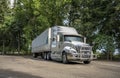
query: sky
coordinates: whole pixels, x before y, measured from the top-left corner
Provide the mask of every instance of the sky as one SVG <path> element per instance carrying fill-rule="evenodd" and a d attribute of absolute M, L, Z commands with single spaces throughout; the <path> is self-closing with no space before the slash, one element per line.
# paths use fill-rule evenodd
<path fill-rule="evenodd" d="M 10 0 L 10 7 L 13 7 L 14 0 Z"/>

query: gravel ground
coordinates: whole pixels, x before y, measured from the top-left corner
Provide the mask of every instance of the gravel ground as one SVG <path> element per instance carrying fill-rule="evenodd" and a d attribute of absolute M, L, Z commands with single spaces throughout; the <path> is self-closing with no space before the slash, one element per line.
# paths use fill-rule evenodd
<path fill-rule="evenodd" d="M 120 78 L 120 62 L 116 62 L 100 61 L 93 61 L 89 64 L 77 63 L 73 62 L 68 64 L 63 64 L 59 62 L 51 61 L 46 61 L 39 58 L 32 58 L 32 56 L 4 56 L 0 55 L 0 78 Z"/>

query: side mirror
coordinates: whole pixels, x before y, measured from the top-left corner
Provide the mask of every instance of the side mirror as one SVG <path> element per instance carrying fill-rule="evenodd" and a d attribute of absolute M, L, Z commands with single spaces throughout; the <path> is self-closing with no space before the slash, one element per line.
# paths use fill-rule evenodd
<path fill-rule="evenodd" d="M 86 37 L 84 37 L 84 43 L 86 43 Z"/>

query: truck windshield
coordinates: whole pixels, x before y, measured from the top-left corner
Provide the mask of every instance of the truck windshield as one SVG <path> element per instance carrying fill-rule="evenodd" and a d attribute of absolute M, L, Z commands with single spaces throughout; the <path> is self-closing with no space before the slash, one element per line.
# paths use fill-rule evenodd
<path fill-rule="evenodd" d="M 71 35 L 64 35 L 64 41 L 70 41 L 68 42 L 75 41 L 84 42 L 84 38 L 79 36 Z"/>

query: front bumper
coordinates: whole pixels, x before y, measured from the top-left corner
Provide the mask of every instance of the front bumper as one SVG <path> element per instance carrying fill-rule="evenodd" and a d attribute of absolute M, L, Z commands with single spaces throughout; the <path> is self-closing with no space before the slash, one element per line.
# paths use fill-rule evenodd
<path fill-rule="evenodd" d="M 67 56 L 68 61 L 89 61 L 93 60 L 93 55 L 91 54 L 92 55 L 88 54 L 90 55 L 86 54 L 72 54 L 68 53 Z"/>

